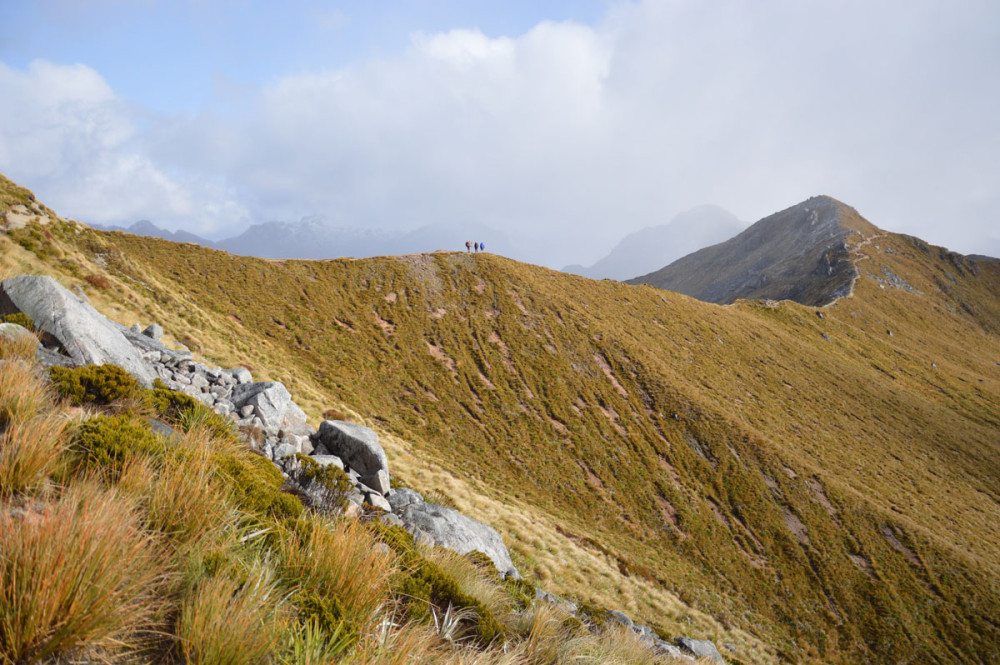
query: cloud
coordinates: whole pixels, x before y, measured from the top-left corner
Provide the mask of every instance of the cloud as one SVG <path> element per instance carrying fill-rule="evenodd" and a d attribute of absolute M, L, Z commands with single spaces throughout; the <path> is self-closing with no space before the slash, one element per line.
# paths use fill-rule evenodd
<path fill-rule="evenodd" d="M 92 223 L 122 223 L 149 217 L 168 224 L 202 224 L 210 228 L 214 219 L 248 219 L 245 209 L 226 198 L 222 189 L 207 182 L 196 182 L 191 177 L 169 175 L 169 165 L 158 164 L 150 155 L 145 143 L 151 133 L 143 114 L 117 96 L 97 72 L 83 65 L 61 65 L 35 60 L 24 72 L 0 65 L 0 172 L 44 194 L 44 200 L 58 211 Z"/>
<path fill-rule="evenodd" d="M 667 221 L 677 212 L 713 202 L 751 221 L 820 192 L 840 198 L 883 227 L 917 234 L 966 252 L 992 231 L 1000 197 L 1000 134 L 993 119 L 1000 116 L 1000 10 L 986 1 L 949 6 L 936 2 L 764 2 L 653 0 L 613 5 L 597 25 L 542 22 L 520 36 L 489 36 L 474 28 L 416 35 L 402 52 L 330 70 L 309 70 L 276 78 L 258 89 L 245 90 L 209 112 L 153 118 L 140 116 L 115 96 L 95 72 L 84 67 L 34 66 L 24 73 L 0 69 L 0 89 L 20 85 L 24 109 L 0 105 L 0 166 L 42 179 L 61 197 L 52 203 L 75 214 L 180 220 L 187 216 L 220 233 L 251 220 L 294 219 L 321 212 L 341 224 L 392 227 L 473 221 L 501 227 L 542 247 L 533 258 L 554 265 L 593 260 L 630 230 Z"/>

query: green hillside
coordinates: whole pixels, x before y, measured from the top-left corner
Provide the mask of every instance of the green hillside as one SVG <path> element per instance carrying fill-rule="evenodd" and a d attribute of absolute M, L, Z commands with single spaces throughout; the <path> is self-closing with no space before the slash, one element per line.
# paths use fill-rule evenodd
<path fill-rule="evenodd" d="M 911 662 L 996 662 L 1000 657 L 1000 314 L 1000 263 L 965 259 L 915 239 L 874 230 L 849 238 L 860 276 L 851 295 L 822 310 L 787 302 L 745 302 L 720 307 L 649 287 L 588 280 L 493 256 L 451 253 L 323 261 L 265 261 L 58 222 L 12 231 L 2 241 L 5 268 L 54 274 L 68 286 L 78 285 L 113 319 L 159 320 L 173 337 L 218 364 L 251 363 L 255 376 L 283 381 L 316 421 L 325 407 L 348 411 L 397 441 L 394 467 L 403 482 L 425 489 L 427 467 L 452 480 L 438 492 L 502 532 L 520 568 L 550 590 L 611 607 L 627 608 L 648 623 L 674 633 L 692 621 L 712 638 L 735 641 L 734 661 Z M 613 566 L 610 575 L 588 576 L 586 556 Z"/>

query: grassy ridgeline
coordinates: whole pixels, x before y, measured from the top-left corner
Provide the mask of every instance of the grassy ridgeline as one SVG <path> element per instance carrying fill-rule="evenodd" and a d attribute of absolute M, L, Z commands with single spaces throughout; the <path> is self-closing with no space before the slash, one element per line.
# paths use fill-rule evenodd
<path fill-rule="evenodd" d="M 397 446 L 394 471 L 413 485 L 433 466 L 448 483 L 433 487 L 504 533 L 519 565 L 555 591 L 626 609 L 651 624 L 679 633 L 692 619 L 700 634 L 737 643 L 743 659 L 754 635 L 791 660 L 847 661 L 974 660 L 996 648 L 1000 635 L 990 620 L 1000 603 L 1000 547 L 997 334 L 1000 324 L 1000 274 L 994 263 L 975 263 L 903 236 L 885 234 L 854 249 L 861 274 L 852 296 L 820 311 L 790 303 L 742 303 L 721 308 L 655 289 L 581 279 L 488 255 L 440 254 L 352 261 L 263 261 L 123 234 L 106 234 L 56 226 L 43 261 L 13 246 L 9 256 L 85 286 L 99 307 L 163 322 L 174 337 L 223 364 L 251 361 L 256 377 L 282 380 L 314 417 L 331 405 L 366 417 Z M 106 290 L 82 280 L 96 271 L 110 280 Z M 895 288 L 888 272 L 911 288 Z"/>

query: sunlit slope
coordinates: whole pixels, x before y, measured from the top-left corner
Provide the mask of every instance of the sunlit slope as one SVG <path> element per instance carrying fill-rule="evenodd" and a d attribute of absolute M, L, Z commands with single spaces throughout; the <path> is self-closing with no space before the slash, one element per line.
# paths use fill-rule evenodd
<path fill-rule="evenodd" d="M 415 458 L 447 468 L 484 492 L 560 524 L 561 537 L 616 558 L 621 574 L 652 580 L 724 623 L 753 632 L 793 661 L 856 662 L 990 662 L 997 659 L 1000 573 L 1000 270 L 994 261 L 973 263 L 906 237 L 871 231 L 855 238 L 852 250 L 860 275 L 853 295 L 821 310 L 792 303 L 709 305 L 670 292 L 578 278 L 488 255 L 442 254 L 321 262 L 271 262 L 236 257 L 191 246 L 56 225 L 44 265 L 73 285 L 97 265 L 112 280 L 110 291 L 87 290 L 113 316 L 115 306 L 160 320 L 168 330 L 221 362 L 250 361 L 257 376 L 281 379 L 314 408 L 342 404 L 411 443 Z M 517 563 L 552 589 L 586 597 L 586 585 L 571 575 L 574 563 L 545 556 L 557 544 L 513 542 Z"/>
<path fill-rule="evenodd" d="M 622 568 L 660 580 L 690 601 L 744 627 L 778 635 L 791 656 L 899 659 L 912 652 L 944 661 L 987 654 L 996 646 L 1000 539 L 1000 440 L 997 316 L 998 271 L 994 263 L 969 264 L 899 236 L 886 236 L 861 248 L 860 270 L 885 279 L 885 267 L 920 295 L 861 277 L 855 295 L 819 312 L 790 303 L 716 307 L 653 288 L 594 282 L 486 255 L 444 254 L 347 261 L 278 263 L 234 258 L 212 251 L 116 234 L 93 239 L 108 245 L 111 269 L 137 280 L 153 275 L 164 290 L 150 294 L 159 300 L 197 303 L 203 312 L 188 315 L 194 339 L 202 316 L 233 339 L 266 339 L 271 362 L 411 441 L 459 474 L 482 480 L 499 495 L 517 497 L 563 520 L 567 537 L 591 539 L 620 558 Z"/>

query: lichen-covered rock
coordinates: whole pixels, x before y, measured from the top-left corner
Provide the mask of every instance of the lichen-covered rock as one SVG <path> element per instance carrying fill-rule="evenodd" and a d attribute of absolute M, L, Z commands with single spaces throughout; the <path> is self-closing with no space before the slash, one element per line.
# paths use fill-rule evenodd
<path fill-rule="evenodd" d="M 96 310 L 50 277 L 34 275 L 25 275 L 7 279 L 0 283 L 0 315 L 22 312 L 31 318 L 35 327 L 57 341 L 71 358 L 81 364 L 115 364 L 125 369 L 147 387 L 152 385 L 154 374 L 137 349 L 124 337 L 119 328 Z"/>

